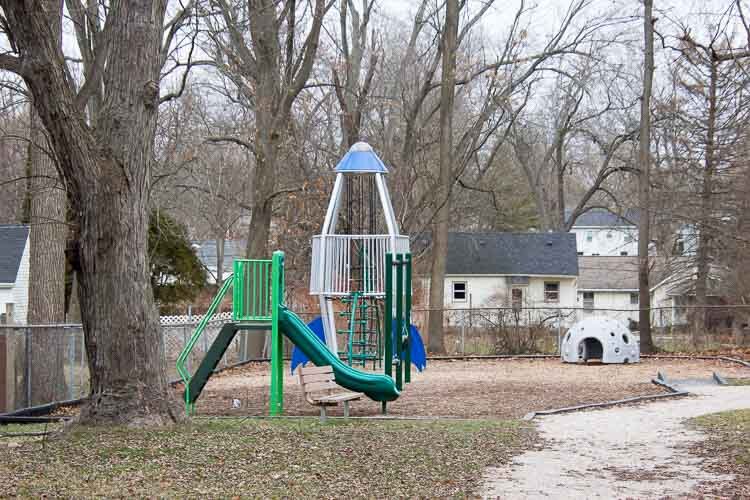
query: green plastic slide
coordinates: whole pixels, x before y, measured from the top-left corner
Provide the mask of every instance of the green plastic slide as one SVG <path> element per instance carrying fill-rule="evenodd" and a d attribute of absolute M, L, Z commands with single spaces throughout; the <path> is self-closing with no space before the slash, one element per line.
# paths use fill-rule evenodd
<path fill-rule="evenodd" d="M 280 307 L 279 314 L 279 330 L 290 339 L 309 359 L 316 366 L 332 365 L 337 384 L 352 391 L 364 393 L 369 398 L 376 401 L 392 401 L 398 398 L 399 394 L 394 381 L 391 377 L 385 375 L 362 372 L 351 367 L 344 363 L 327 348 L 295 313 L 284 307 Z"/>

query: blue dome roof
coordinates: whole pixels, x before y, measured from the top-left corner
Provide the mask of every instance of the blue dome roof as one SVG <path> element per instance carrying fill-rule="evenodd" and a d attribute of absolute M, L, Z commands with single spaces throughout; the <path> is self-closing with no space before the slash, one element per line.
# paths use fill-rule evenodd
<path fill-rule="evenodd" d="M 349 150 L 335 168 L 335 172 L 346 173 L 387 173 L 388 170 L 369 144 L 362 142 L 356 142 Z"/>

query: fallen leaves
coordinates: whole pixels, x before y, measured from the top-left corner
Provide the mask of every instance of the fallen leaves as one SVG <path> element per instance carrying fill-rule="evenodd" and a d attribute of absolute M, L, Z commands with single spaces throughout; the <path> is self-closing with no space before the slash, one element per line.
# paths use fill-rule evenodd
<path fill-rule="evenodd" d="M 74 428 L 62 439 L 47 443 L 44 451 L 38 442 L 30 441 L 19 448 L 6 450 L 0 468 L 0 491 L 7 495 L 81 497 L 102 496 L 313 497 L 366 497 L 470 495 L 476 493 L 482 472 L 486 466 L 502 464 L 533 442 L 533 431 L 521 423 L 498 421 L 330 421 L 322 426 L 316 419 L 278 420 L 201 419 L 190 424 L 162 429 Z"/>
<path fill-rule="evenodd" d="M 692 453 L 704 459 L 704 466 L 713 472 L 721 474 L 733 474 L 736 478 L 730 483 L 707 483 L 700 486 L 701 493 L 722 498 L 750 498 L 750 410 L 739 410 L 708 415 L 690 420 L 691 424 L 706 432 L 707 439 L 691 448 Z"/>

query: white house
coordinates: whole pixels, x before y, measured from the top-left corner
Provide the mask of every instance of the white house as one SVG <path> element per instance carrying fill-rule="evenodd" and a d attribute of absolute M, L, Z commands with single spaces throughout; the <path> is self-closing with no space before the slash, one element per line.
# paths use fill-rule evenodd
<path fill-rule="evenodd" d="M 6 323 L 25 324 L 27 316 L 29 277 L 29 262 L 30 256 L 29 235 L 30 231 L 29 226 L 21 225 L 0 225 L 0 323 Z"/>
<path fill-rule="evenodd" d="M 577 306 L 582 308 L 582 316 L 601 316 L 618 320 L 626 325 L 631 325 L 638 321 L 639 311 L 638 280 L 638 257 L 612 256 L 578 256 L 578 262 L 579 274 L 577 295 Z"/>
<path fill-rule="evenodd" d="M 638 212 L 634 210 L 628 210 L 622 216 L 605 209 L 591 209 L 577 218 L 570 231 L 576 235 L 578 255 L 587 256 L 637 256 L 638 252 Z"/>
<path fill-rule="evenodd" d="M 536 308 L 549 310 L 576 307 L 576 283 L 578 272 L 575 235 L 568 233 L 451 233 L 449 237 L 446 269 L 444 302 L 447 309 L 457 309 L 489 307 Z"/>
<path fill-rule="evenodd" d="M 690 307 L 695 305 L 695 284 L 697 276 L 697 269 L 692 258 L 676 258 L 664 264 L 665 270 L 651 288 L 652 314 L 652 325 L 658 327 L 687 325 L 691 322 L 690 314 L 697 311 Z M 729 271 L 712 265 L 709 271 L 707 283 L 707 304 L 713 306 L 725 305 L 726 290 L 724 284 L 726 275 Z M 731 310 L 720 308 L 708 309 L 707 314 L 709 323 L 715 326 L 730 326 L 734 315 Z"/>

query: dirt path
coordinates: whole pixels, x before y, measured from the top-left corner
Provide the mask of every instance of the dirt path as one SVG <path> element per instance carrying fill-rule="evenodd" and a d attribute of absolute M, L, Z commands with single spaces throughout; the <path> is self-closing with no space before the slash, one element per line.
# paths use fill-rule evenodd
<path fill-rule="evenodd" d="M 542 438 L 548 440 L 543 450 L 528 452 L 516 458 L 513 465 L 487 470 L 484 494 L 489 497 L 514 498 L 655 498 L 689 495 L 698 483 L 704 481 L 731 481 L 731 477 L 718 477 L 701 469 L 699 459 L 689 456 L 684 448 L 704 437 L 701 433 L 687 427 L 683 420 L 709 413 L 750 407 L 750 387 L 726 387 L 695 383 L 680 385 L 696 396 L 629 407 L 623 407 L 542 417 L 537 424 Z"/>

